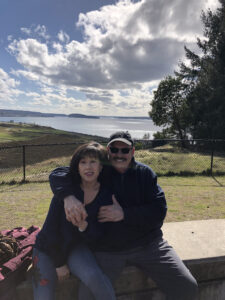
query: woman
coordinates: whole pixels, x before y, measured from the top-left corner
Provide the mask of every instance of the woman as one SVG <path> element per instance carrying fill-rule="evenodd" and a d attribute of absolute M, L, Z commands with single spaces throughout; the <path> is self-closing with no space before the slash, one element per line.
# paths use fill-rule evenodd
<path fill-rule="evenodd" d="M 99 179 L 102 168 L 107 156 L 104 147 L 94 141 L 77 148 L 71 160 L 70 167 L 70 172 L 74 180 L 74 193 L 76 197 L 82 201 L 87 213 L 87 218 L 79 223 L 77 227 L 72 225 L 72 223 L 66 220 L 63 203 L 63 199 L 53 198 L 45 221 L 43 227 L 37 237 L 33 254 L 34 273 L 33 280 L 34 300 L 51 300 L 55 299 L 55 287 L 58 280 L 66 279 L 70 273 L 77 276 L 91 291 L 95 299 L 104 300 L 116 299 L 113 289 L 109 280 L 103 273 L 98 266 L 92 253 L 89 249 L 95 249 L 99 239 L 104 235 L 107 229 L 107 224 L 102 224 L 97 221 L 97 216 L 100 206 L 112 204 L 112 196 L 110 192 L 101 185 Z"/>

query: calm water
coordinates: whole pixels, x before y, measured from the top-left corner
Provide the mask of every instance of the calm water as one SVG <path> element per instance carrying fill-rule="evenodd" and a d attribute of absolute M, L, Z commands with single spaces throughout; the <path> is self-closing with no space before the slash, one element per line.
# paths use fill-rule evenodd
<path fill-rule="evenodd" d="M 128 130 L 134 138 L 143 138 L 144 134 L 149 133 L 151 138 L 154 132 L 161 130 L 160 128 L 154 125 L 150 119 L 123 119 L 108 117 L 102 117 L 99 119 L 79 118 L 59 117 L 4 117 L 0 117 L 0 121 L 7 121 L 14 120 L 14 122 L 18 122 L 49 126 L 53 128 L 68 131 L 101 136 L 105 137 L 109 137 L 113 132 L 120 130 Z"/>

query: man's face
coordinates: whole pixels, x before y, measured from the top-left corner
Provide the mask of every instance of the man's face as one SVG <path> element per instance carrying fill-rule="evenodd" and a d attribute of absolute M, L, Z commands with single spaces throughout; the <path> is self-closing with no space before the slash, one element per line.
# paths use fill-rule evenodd
<path fill-rule="evenodd" d="M 109 160 L 110 159 L 111 164 L 118 172 L 123 173 L 127 170 L 129 166 L 131 161 L 134 154 L 134 147 L 128 145 L 122 142 L 118 141 L 117 141 L 113 143 L 108 147 Z M 122 149 L 129 149 L 129 151 L 128 153 L 124 153 L 120 150 Z M 117 153 L 112 153 L 115 151 L 117 151 Z M 119 150 L 114 150 L 117 149 Z"/>

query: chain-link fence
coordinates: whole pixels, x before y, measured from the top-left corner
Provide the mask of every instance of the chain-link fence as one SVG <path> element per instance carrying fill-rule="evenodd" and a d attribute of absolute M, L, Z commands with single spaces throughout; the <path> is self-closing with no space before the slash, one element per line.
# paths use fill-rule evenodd
<path fill-rule="evenodd" d="M 182 176 L 205 175 L 225 175 L 225 140 L 183 140 L 185 141 L 177 140 L 155 140 L 143 141 L 136 141 L 136 149 L 142 149 L 141 151 L 137 151 L 136 159 L 152 167 L 152 169 L 156 172 L 158 176 L 170 176 L 177 175 Z"/>
<path fill-rule="evenodd" d="M 159 176 L 184 175 L 225 175 L 225 140 L 188 140 L 184 141 L 176 140 L 136 140 L 135 143 L 136 150 L 135 155 L 136 160 L 140 161 L 150 166 Z M 70 160 L 75 149 L 79 143 L 65 143 L 63 144 L 49 144 L 0 147 L 0 183 L 11 183 L 25 181 L 47 181 L 50 172 L 58 166 L 69 165 Z"/>

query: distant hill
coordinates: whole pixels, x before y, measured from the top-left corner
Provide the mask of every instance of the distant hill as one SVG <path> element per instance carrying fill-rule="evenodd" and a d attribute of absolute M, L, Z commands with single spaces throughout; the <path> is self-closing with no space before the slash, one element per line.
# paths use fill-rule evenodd
<path fill-rule="evenodd" d="M 146 116 L 147 117 L 143 116 L 136 116 L 138 117 L 132 116 L 117 116 L 114 118 L 125 119 L 148 119 L 149 121 L 150 117 Z"/>
<path fill-rule="evenodd" d="M 66 116 L 65 114 L 61 114 L 47 113 L 36 112 L 28 111 L 16 110 L 12 110 L 0 109 L 0 117 L 30 117 L 28 116 L 36 117 L 47 117 L 62 116 Z"/>
<path fill-rule="evenodd" d="M 78 114 L 69 114 L 68 117 L 81 118 L 88 118 L 99 119 L 99 117 L 97 116 L 88 116 L 90 115 L 86 116 L 88 115 Z"/>
<path fill-rule="evenodd" d="M 71 114 L 67 115 L 65 114 L 47 113 L 36 112 L 28 111 L 16 110 L 12 110 L 0 109 L 0 117 L 65 117 L 84 118 L 100 118 L 96 116 L 89 116 L 81 114 Z"/>
<path fill-rule="evenodd" d="M 14 110 L 0 109 L 0 117 L 62 117 L 81 118 L 89 118 L 98 119 L 101 117 L 99 116 L 93 116 L 75 113 L 67 115 L 67 114 L 46 113 L 36 112 L 31 111 L 15 110 Z M 148 119 L 149 121 L 149 117 L 147 116 L 122 116 L 101 116 L 107 118 L 111 118 L 128 119 Z"/>

